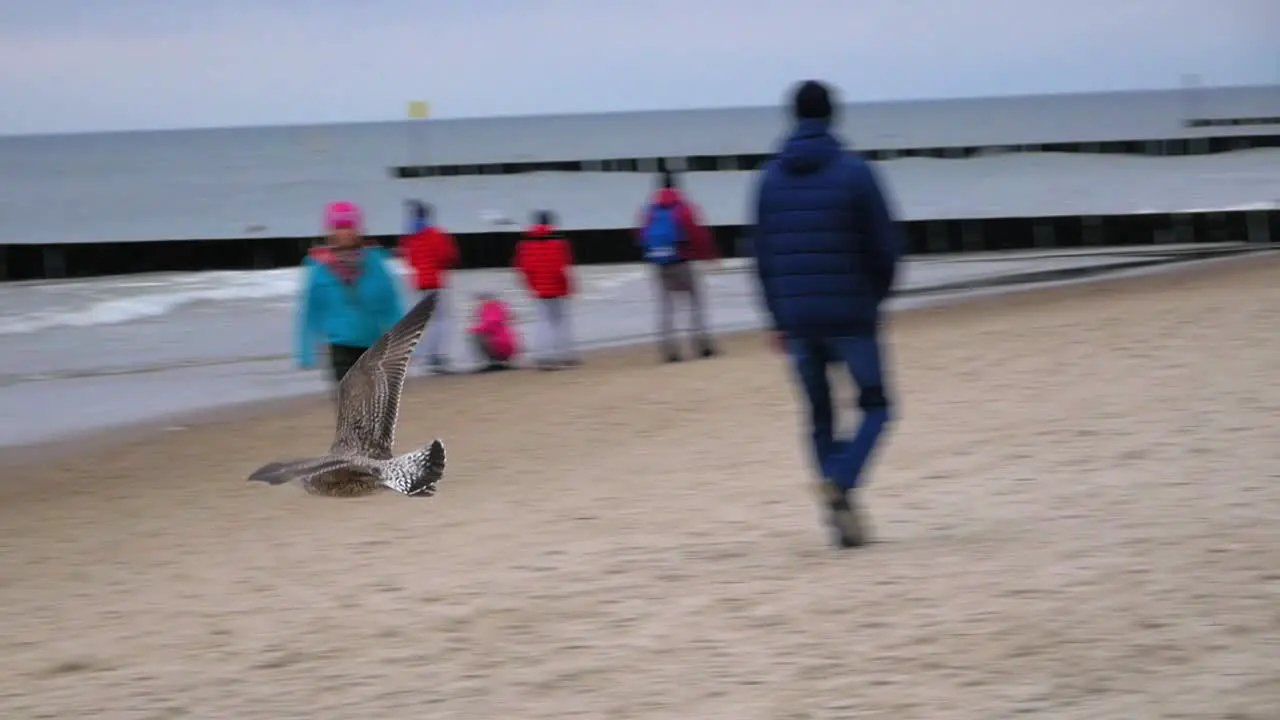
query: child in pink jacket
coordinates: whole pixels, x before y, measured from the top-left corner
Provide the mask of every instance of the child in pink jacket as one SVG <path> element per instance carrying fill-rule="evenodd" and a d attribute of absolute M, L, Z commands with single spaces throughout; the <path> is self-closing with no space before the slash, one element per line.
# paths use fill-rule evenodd
<path fill-rule="evenodd" d="M 511 362 L 519 351 L 518 337 L 514 327 L 514 318 L 508 304 L 489 293 L 482 293 L 477 297 L 476 322 L 468 330 L 485 365 L 480 371 L 485 372 L 509 369 Z"/>

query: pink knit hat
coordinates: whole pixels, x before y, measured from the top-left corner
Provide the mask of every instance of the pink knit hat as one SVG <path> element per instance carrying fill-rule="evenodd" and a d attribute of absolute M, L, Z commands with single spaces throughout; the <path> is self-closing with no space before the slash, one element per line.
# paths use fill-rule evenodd
<path fill-rule="evenodd" d="M 337 201 L 329 204 L 325 211 L 325 227 L 329 230 L 344 228 L 350 228 L 359 230 L 362 226 L 362 218 L 360 209 L 355 203 L 344 201 Z"/>

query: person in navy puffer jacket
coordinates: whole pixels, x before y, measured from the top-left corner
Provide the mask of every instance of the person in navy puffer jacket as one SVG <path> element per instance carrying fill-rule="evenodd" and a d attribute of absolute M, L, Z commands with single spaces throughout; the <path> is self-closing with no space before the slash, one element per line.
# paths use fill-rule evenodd
<path fill-rule="evenodd" d="M 795 126 L 782 148 L 763 171 L 756 199 L 752 242 L 762 301 L 772 321 L 773 340 L 788 354 L 809 403 L 814 458 L 821 480 L 819 485 L 841 547 L 860 546 L 866 539 L 866 529 L 854 492 L 889 419 L 890 406 L 880 342 L 881 308 L 892 288 L 902 251 L 901 234 L 872 168 L 861 157 L 847 151 L 832 133 L 833 105 L 830 92 L 824 84 L 811 80 L 800 85 L 794 95 Z M 858 388 L 862 422 L 852 438 L 836 439 L 827 366 L 834 363 L 847 368 Z"/>

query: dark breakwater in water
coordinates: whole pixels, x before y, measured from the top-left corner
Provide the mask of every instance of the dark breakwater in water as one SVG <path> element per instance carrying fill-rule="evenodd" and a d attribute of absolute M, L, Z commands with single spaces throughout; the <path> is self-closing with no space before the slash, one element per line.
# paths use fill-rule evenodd
<path fill-rule="evenodd" d="M 1280 241 L 1280 209 L 1231 212 L 936 220 L 903 223 L 909 253 L 922 255 L 967 252 L 1197 243 L 1250 242 L 1260 244 Z M 309 237 L 249 238 L 42 245 L 0 245 L 0 280 L 29 280 L 161 272 L 261 269 L 297 266 L 317 238 Z M 579 264 L 636 262 L 641 259 L 631 229 L 567 231 Z M 518 231 L 458 234 L 463 268 L 474 269 L 509 266 Z M 748 229 L 741 226 L 714 227 L 715 239 L 724 257 L 749 255 Z M 392 248 L 399 237 L 382 235 L 375 240 Z"/>

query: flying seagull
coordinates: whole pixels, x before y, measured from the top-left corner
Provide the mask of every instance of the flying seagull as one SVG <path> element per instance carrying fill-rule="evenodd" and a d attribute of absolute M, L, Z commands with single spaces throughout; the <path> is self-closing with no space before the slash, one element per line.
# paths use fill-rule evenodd
<path fill-rule="evenodd" d="M 278 485 L 297 480 L 310 494 L 340 497 L 363 496 L 388 488 L 409 496 L 426 497 L 435 495 L 435 485 L 443 475 L 446 463 L 445 446 L 438 438 L 423 448 L 393 458 L 392 452 L 401 396 L 411 353 L 419 341 L 437 303 L 437 293 L 430 293 L 421 300 L 368 350 L 358 360 L 339 384 L 337 423 L 335 438 L 327 455 L 315 458 L 268 463 L 250 475 L 249 480 Z"/>

